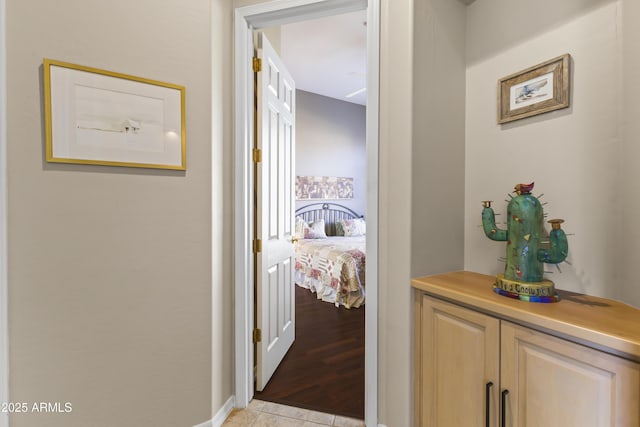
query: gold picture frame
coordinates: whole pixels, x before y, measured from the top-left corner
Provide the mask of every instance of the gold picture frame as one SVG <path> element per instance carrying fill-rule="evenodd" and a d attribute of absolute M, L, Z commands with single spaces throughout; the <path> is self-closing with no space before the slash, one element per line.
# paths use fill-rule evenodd
<path fill-rule="evenodd" d="M 46 142 L 46 162 L 178 170 L 186 170 L 185 88 L 182 86 L 45 58 L 43 63 Z"/>
<path fill-rule="evenodd" d="M 571 59 L 569 53 L 560 56 L 502 78 L 498 82 L 498 124 L 501 124 L 568 107 L 570 102 L 570 65 Z"/>

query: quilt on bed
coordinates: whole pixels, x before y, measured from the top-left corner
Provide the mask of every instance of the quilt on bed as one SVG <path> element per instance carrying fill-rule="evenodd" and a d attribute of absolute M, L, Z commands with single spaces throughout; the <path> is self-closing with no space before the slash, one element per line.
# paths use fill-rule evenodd
<path fill-rule="evenodd" d="M 365 295 L 365 235 L 356 237 L 329 237 L 325 239 L 304 239 L 296 242 L 296 283 L 317 293 L 320 299 L 350 308 L 358 307 L 364 303 Z"/>

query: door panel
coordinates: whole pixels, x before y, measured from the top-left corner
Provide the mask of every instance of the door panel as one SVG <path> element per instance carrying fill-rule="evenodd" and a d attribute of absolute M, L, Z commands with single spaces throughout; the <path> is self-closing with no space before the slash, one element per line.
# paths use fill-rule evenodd
<path fill-rule="evenodd" d="M 502 388 L 509 391 L 506 405 L 507 425 L 511 427 L 555 427 L 578 426 L 584 427 L 627 426 L 639 427 L 640 423 L 640 412 L 638 408 L 638 401 L 640 390 L 640 365 L 611 355 L 503 321 L 501 329 L 502 343 Z"/>
<path fill-rule="evenodd" d="M 256 327 L 262 330 L 262 341 L 256 344 L 256 365 L 257 369 L 256 390 L 262 391 L 295 339 L 294 258 L 294 248 L 291 240 L 294 227 L 293 205 L 294 189 L 295 129 L 294 111 L 295 105 L 295 83 L 264 35 L 258 34 L 258 56 L 262 61 L 262 71 L 257 73 L 256 148 L 262 151 L 262 162 L 258 163 L 256 169 L 256 237 L 261 240 L 261 251 L 256 254 Z"/>
<path fill-rule="evenodd" d="M 423 360 L 429 361 L 421 373 L 420 426 L 447 427 L 485 427 L 486 408 L 489 407 L 490 426 L 496 426 L 498 407 L 497 391 L 499 380 L 499 321 L 492 317 L 425 296 L 422 296 L 422 334 L 421 341 Z M 486 400 L 486 385 L 489 381 L 495 385 L 490 389 L 489 403 Z"/>

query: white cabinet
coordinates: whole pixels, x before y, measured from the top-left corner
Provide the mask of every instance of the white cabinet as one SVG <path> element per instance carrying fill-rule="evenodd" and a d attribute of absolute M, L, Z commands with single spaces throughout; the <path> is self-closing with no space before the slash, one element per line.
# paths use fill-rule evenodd
<path fill-rule="evenodd" d="M 473 275 L 472 298 L 460 288 L 460 273 L 455 274 L 447 285 L 446 275 L 416 279 L 412 282 L 416 289 L 415 310 L 416 319 L 415 350 L 415 426 L 424 427 L 640 427 L 640 354 L 635 353 L 640 346 L 640 313 L 626 306 L 615 312 L 609 312 L 601 319 L 624 319 L 622 325 L 602 324 L 602 330 L 588 329 L 594 339 L 584 340 L 585 325 L 574 320 L 575 334 L 571 335 L 571 323 L 563 316 L 560 303 L 554 306 L 515 301 L 492 294 L 489 276 Z M 599 316 L 594 308 L 581 302 L 584 316 Z M 545 324 L 544 333 L 538 323 L 521 322 L 519 317 L 531 322 L 541 315 L 540 322 Z M 556 311 L 558 328 L 551 328 L 553 315 Z M 486 300 L 483 293 L 486 277 L 489 282 Z M 571 301 L 563 305 L 572 311 Z M 622 340 L 622 344 L 614 342 L 614 338 Z"/>

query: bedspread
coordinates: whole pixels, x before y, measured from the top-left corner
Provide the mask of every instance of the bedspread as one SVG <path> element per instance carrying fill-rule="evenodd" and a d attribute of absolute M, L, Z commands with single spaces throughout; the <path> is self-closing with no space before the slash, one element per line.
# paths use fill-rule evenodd
<path fill-rule="evenodd" d="M 308 239 L 296 241 L 296 283 L 317 293 L 320 299 L 350 308 L 358 307 L 364 303 L 365 295 L 365 236 L 357 237 L 330 237 L 326 239 Z"/>

